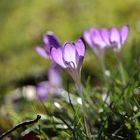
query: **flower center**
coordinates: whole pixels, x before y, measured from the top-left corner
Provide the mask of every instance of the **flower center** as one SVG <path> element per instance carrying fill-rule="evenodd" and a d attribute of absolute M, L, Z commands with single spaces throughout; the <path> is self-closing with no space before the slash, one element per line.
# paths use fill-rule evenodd
<path fill-rule="evenodd" d="M 66 66 L 67 64 L 69 68 L 72 69 L 76 69 L 76 66 L 74 62 L 73 61 L 69 61 L 71 62 L 66 61 Z"/>

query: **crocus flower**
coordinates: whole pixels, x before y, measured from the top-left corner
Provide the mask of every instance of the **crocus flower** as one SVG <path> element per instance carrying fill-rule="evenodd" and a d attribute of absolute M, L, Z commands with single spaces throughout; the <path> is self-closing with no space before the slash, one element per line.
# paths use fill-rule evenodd
<path fill-rule="evenodd" d="M 129 29 L 128 25 L 124 25 L 121 29 L 119 29 L 115 27 L 112 28 L 110 34 L 110 39 L 111 45 L 116 55 L 116 59 L 117 57 L 119 71 L 122 79 L 122 84 L 124 85 L 126 84 L 125 75 L 123 67 L 121 60 L 121 52 L 120 52 L 122 47 L 125 42 L 127 38 L 129 33 Z"/>
<path fill-rule="evenodd" d="M 44 48 L 37 46 L 35 48 L 38 54 L 47 59 L 50 59 L 50 51 L 51 47 L 53 47 L 57 48 L 61 47 L 61 45 L 57 37 L 51 32 L 48 32 L 43 36 Z"/>
<path fill-rule="evenodd" d="M 93 28 L 89 29 L 90 30 L 84 32 L 83 36 L 85 40 L 88 44 L 91 47 L 98 58 L 102 67 L 102 70 L 105 75 L 106 75 L 106 69 L 104 61 L 105 53 L 105 49 L 110 46 L 110 42 L 109 37 L 110 34 L 108 29 L 104 28 L 100 29 Z"/>
<path fill-rule="evenodd" d="M 37 86 L 36 90 L 37 96 L 40 100 L 44 101 L 48 99 L 49 89 L 48 91 L 49 88 L 48 83 L 49 85 L 48 81 L 44 81 L 44 82 L 39 83 Z"/>
<path fill-rule="evenodd" d="M 68 72 L 72 77 L 75 82 L 79 82 L 81 77 L 81 70 L 83 59 L 85 55 L 85 45 L 83 41 L 81 40 L 83 39 L 80 39 L 75 42 L 76 43 L 68 42 L 64 43 L 64 47 L 62 48 L 58 48 L 52 47 L 51 52 L 51 56 L 54 62 L 61 66 L 63 68 L 67 70 Z"/>
<path fill-rule="evenodd" d="M 114 27 L 110 30 L 106 28 L 96 29 L 97 28 L 92 28 L 87 31 L 85 31 L 83 35 L 85 40 L 97 55 L 100 55 L 101 50 L 103 50 L 108 47 L 112 47 L 114 50 L 115 51 L 120 51 L 121 48 L 125 42 L 128 36 L 129 30 L 129 29 L 128 25 L 124 25 L 121 29 L 119 29 L 116 27 Z"/>
<path fill-rule="evenodd" d="M 61 70 L 60 66 L 56 65 L 58 64 L 54 64 L 49 68 L 48 73 L 48 80 L 50 84 L 54 87 L 61 87 L 62 85 L 62 79 L 60 74 Z"/>
<path fill-rule="evenodd" d="M 110 42 L 112 48 L 113 46 L 114 51 L 119 52 L 121 49 L 127 38 L 129 33 L 129 29 L 128 25 L 124 25 L 121 29 L 119 29 L 115 27 L 112 28 L 110 32 Z"/>
<path fill-rule="evenodd" d="M 121 29 L 119 29 L 116 27 L 114 27 L 111 29 L 110 30 L 106 28 L 96 29 L 97 28 L 92 28 L 88 30 L 83 33 L 83 36 L 85 40 L 88 44 L 93 50 L 98 57 L 102 66 L 103 73 L 106 75 L 107 69 L 106 71 L 104 60 L 105 54 L 105 50 L 108 48 L 113 48 L 114 52 L 120 52 L 120 51 L 128 36 L 129 30 L 129 29 L 128 25 L 124 25 Z"/>
<path fill-rule="evenodd" d="M 58 90 L 62 87 L 62 80 L 60 74 L 60 68 L 59 66 L 54 64 L 53 67 L 52 65 L 48 71 L 48 81 L 46 81 L 42 82 L 37 85 L 37 95 L 40 100 L 46 100 L 48 99 L 48 95 L 49 93 L 53 95 L 57 95 L 58 94 Z"/>
<path fill-rule="evenodd" d="M 93 50 L 97 56 L 103 55 L 101 54 L 103 53 L 105 48 L 110 46 L 109 35 L 110 34 L 108 29 L 104 28 L 100 29 L 93 28 L 89 29 L 90 30 L 84 32 L 83 36 L 85 40 L 88 44 Z"/>

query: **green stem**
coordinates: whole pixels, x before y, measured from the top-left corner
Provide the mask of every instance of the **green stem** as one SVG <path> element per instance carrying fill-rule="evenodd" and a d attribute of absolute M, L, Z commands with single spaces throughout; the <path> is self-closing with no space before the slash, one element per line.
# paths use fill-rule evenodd
<path fill-rule="evenodd" d="M 105 50 L 100 50 L 100 55 L 98 55 L 98 56 L 101 66 L 104 77 L 105 81 L 107 81 L 107 77 L 108 79 L 106 72 L 107 70 L 105 64 Z"/>
<path fill-rule="evenodd" d="M 126 85 L 125 75 L 123 67 L 121 60 L 121 55 L 118 51 L 118 53 L 116 53 L 118 64 L 119 69 L 122 81 L 123 85 Z"/>
<path fill-rule="evenodd" d="M 82 99 L 82 106 L 84 121 L 85 128 L 86 130 L 87 135 L 91 140 L 91 136 L 90 127 L 88 121 L 88 115 L 87 117 L 88 114 L 86 106 L 84 99 L 84 90 L 82 85 L 80 81 L 79 80 L 76 84 L 76 86 L 78 90 L 79 94 L 80 92 L 80 96 Z"/>
<path fill-rule="evenodd" d="M 106 69 L 105 65 L 104 58 L 102 55 L 99 59 L 100 59 L 100 61 L 103 73 L 106 79 Z"/>

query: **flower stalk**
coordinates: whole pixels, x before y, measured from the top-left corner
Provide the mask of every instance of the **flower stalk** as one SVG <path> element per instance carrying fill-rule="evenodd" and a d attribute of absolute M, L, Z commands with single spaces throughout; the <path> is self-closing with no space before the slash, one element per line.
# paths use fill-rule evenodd
<path fill-rule="evenodd" d="M 84 124 L 87 136 L 89 137 L 87 138 L 91 138 L 90 126 L 88 121 L 89 119 L 88 118 L 88 114 L 85 101 L 84 98 L 84 90 L 83 86 L 81 82 L 81 80 L 77 81 L 75 81 L 77 90 L 78 90 L 79 96 L 81 97 L 82 101 L 82 108 L 84 120 Z"/>
<path fill-rule="evenodd" d="M 126 81 L 125 76 L 123 65 L 121 61 L 121 53 L 120 52 L 116 52 L 116 56 L 118 64 L 118 68 L 120 73 L 123 85 L 126 85 Z"/>

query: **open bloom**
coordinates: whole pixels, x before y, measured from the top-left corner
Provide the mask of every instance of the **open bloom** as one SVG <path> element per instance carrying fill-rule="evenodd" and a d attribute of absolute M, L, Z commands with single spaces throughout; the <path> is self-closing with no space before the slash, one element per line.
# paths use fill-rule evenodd
<path fill-rule="evenodd" d="M 83 35 L 85 40 L 94 51 L 98 56 L 100 52 L 100 50 L 102 50 L 108 47 L 112 47 L 114 50 L 115 51 L 120 51 L 121 48 L 125 42 L 128 36 L 129 30 L 129 29 L 128 25 L 124 25 L 121 29 L 119 29 L 116 27 L 114 27 L 110 30 L 106 28 L 96 29 L 97 28 L 92 28 L 87 31 L 85 31 Z"/>
<path fill-rule="evenodd" d="M 60 67 L 57 66 L 59 65 L 55 65 L 55 64 L 51 66 L 48 72 L 48 81 L 44 81 L 38 84 L 37 87 L 37 95 L 40 100 L 46 100 L 48 99 L 48 95 L 49 93 L 53 95 L 57 95 L 58 94 L 58 90 L 62 87 L 62 79 L 60 73 Z"/>
<path fill-rule="evenodd" d="M 48 32 L 43 36 L 44 48 L 37 46 L 35 48 L 38 54 L 47 59 L 50 59 L 50 51 L 51 47 L 53 47 L 57 48 L 61 47 L 61 45 L 57 37 L 51 32 Z"/>
<path fill-rule="evenodd" d="M 83 41 L 81 40 L 83 39 L 80 39 L 78 40 L 74 43 L 68 42 L 64 43 L 64 47 L 62 48 L 58 48 L 52 47 L 51 52 L 51 56 L 55 63 L 56 63 L 62 67 L 62 68 L 67 69 L 68 73 L 72 76 L 73 80 L 76 82 L 80 81 L 81 72 L 81 68 L 84 56 L 85 56 L 85 45 Z"/>

